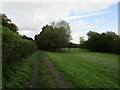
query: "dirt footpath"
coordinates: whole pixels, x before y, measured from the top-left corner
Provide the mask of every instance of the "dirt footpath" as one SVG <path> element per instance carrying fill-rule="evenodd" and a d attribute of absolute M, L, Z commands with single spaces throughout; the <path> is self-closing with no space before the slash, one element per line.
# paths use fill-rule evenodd
<path fill-rule="evenodd" d="M 64 81 L 64 80 L 61 75 L 60 75 L 58 71 L 53 65 L 51 61 L 52 60 L 49 60 L 47 55 L 44 55 L 44 59 L 45 59 L 51 74 L 58 88 L 70 88 L 70 85 L 68 85 L 68 82 Z"/>
<path fill-rule="evenodd" d="M 39 75 L 38 77 L 39 69 L 38 71 L 39 67 L 39 55 L 37 55 L 35 65 L 33 69 L 33 72 L 31 80 L 29 84 L 29 87 L 32 88 L 39 88 L 38 83 L 38 79 Z"/>
<path fill-rule="evenodd" d="M 51 61 L 45 53 L 43 51 L 42 56 L 44 60 L 45 60 L 51 75 L 58 89 L 59 88 L 70 88 L 70 84 L 64 80 L 62 76 L 60 75 L 58 71 L 53 65 Z M 36 58 L 35 65 L 34 65 L 32 77 L 30 82 L 29 85 L 30 88 L 40 88 L 39 84 L 38 86 L 39 74 L 38 75 L 39 72 L 39 62 L 40 64 L 39 60 L 40 62 L 39 58 L 40 60 L 39 55 L 37 55 Z"/>

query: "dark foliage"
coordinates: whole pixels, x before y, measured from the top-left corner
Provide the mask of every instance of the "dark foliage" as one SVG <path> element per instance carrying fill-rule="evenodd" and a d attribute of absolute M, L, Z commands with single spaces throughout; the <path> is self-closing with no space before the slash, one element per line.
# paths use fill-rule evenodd
<path fill-rule="evenodd" d="M 1 25 L 10 29 L 8 30 L 14 31 L 12 32 L 17 32 L 18 28 L 14 23 L 10 23 L 12 22 L 5 14 L 1 14 L 0 12 L 0 24 L 3 24 Z"/>
<path fill-rule="evenodd" d="M 2 52 L 3 50 L 2 57 L 3 61 L 11 61 L 20 60 L 25 57 L 29 54 L 35 50 L 35 45 L 33 41 L 31 41 L 23 39 L 22 38 L 19 34 L 10 30 L 8 30 L 10 29 L 3 26 L 2 29 L 3 30 L 2 35 L 2 50 L 3 48 Z"/>
<path fill-rule="evenodd" d="M 36 44 L 39 48 L 40 49 L 51 51 L 62 51 L 62 49 L 66 47 L 68 45 L 71 38 L 70 34 L 71 32 L 70 33 L 70 28 L 68 24 L 69 23 L 67 23 L 64 21 L 59 21 L 61 22 L 57 22 L 56 25 L 54 22 L 54 25 L 47 25 L 43 27 L 41 32 L 39 32 L 41 33 L 35 36 L 35 40 Z"/>
<path fill-rule="evenodd" d="M 22 38 L 24 39 L 33 41 L 33 39 L 29 37 L 28 37 L 25 35 L 23 35 Z"/>
<path fill-rule="evenodd" d="M 89 51 L 100 52 L 115 53 L 120 53 L 120 47 L 119 49 L 120 43 L 120 36 L 116 35 L 114 32 L 110 32 L 102 33 L 101 34 L 96 32 L 89 31 L 87 34 L 88 36 L 88 40 L 81 44 L 80 45 L 81 48 L 85 48 L 91 50 Z"/>

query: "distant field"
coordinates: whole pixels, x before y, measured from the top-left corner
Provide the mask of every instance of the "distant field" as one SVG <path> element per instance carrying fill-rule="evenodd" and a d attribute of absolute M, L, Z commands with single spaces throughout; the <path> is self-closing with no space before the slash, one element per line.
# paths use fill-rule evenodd
<path fill-rule="evenodd" d="M 79 49 L 71 49 L 71 51 L 69 52 L 60 53 L 50 52 L 46 52 L 47 54 L 50 58 L 55 66 L 61 73 L 64 77 L 65 79 L 70 81 L 74 87 L 84 88 L 117 88 L 118 86 L 118 55 L 112 54 L 102 53 L 90 52 L 85 50 Z"/>

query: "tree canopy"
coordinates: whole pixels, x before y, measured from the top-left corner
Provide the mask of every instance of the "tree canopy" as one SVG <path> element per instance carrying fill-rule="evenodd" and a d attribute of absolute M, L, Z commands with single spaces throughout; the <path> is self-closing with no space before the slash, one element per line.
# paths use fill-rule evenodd
<path fill-rule="evenodd" d="M 1 25 L 10 29 L 10 30 L 16 32 L 18 29 L 18 27 L 13 23 L 12 22 L 5 14 L 1 14 L 0 12 L 0 24 L 3 24 Z"/>
<path fill-rule="evenodd" d="M 88 40 L 81 44 L 81 48 L 86 48 L 90 50 L 90 51 L 101 52 L 116 53 L 120 53 L 120 47 L 119 49 L 120 41 L 120 36 L 116 35 L 114 32 L 110 32 L 102 33 L 101 34 L 96 32 L 89 31 L 87 34 L 88 38 Z"/>
<path fill-rule="evenodd" d="M 70 27 L 68 23 L 62 20 L 63 21 L 56 22 L 52 22 L 51 25 L 47 25 L 43 27 L 41 32 L 39 32 L 41 33 L 35 36 L 35 41 L 37 45 L 40 49 L 49 50 L 55 51 L 62 50 L 60 49 L 66 47 L 69 43 L 71 38 L 71 34 L 70 36 L 71 32 Z"/>
<path fill-rule="evenodd" d="M 24 39 L 33 41 L 33 39 L 25 35 L 23 35 L 22 38 Z"/>

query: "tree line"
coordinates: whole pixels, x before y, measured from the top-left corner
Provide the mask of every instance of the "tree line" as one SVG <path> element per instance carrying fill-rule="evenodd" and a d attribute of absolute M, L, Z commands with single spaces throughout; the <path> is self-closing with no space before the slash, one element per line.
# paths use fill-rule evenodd
<path fill-rule="evenodd" d="M 101 33 L 101 34 L 96 32 L 90 31 L 87 33 L 88 39 L 89 40 L 86 40 L 82 37 L 80 37 L 80 44 L 75 44 L 71 42 L 70 43 L 71 37 L 71 30 L 69 25 L 70 24 L 63 20 L 62 20 L 58 22 L 53 22 L 49 25 L 43 26 L 42 31 L 37 35 L 35 35 L 35 39 L 36 45 L 37 45 L 39 49 L 50 51 L 56 51 L 60 52 L 64 51 L 65 48 L 80 48 L 87 49 L 94 52 L 99 52 L 114 53 L 118 53 L 116 54 L 120 53 L 120 36 L 114 33 L 115 32 L 108 31 L 105 33 Z"/>
<path fill-rule="evenodd" d="M 18 28 L 13 22 L 12 24 L 12 20 L 11 20 L 4 14 L 0 14 L 0 19 L 2 19 L 0 22 L 0 26 L 2 30 L 2 61 L 5 62 L 11 62 L 16 60 L 20 60 L 25 57 L 29 54 L 34 51 L 35 47 L 36 47 L 34 41 L 30 38 L 24 35 L 24 36 L 21 35 L 17 32 Z"/>
<path fill-rule="evenodd" d="M 118 53 L 116 54 L 120 53 L 120 46 L 119 48 L 120 44 L 120 35 L 115 34 L 114 32 L 108 31 L 105 33 L 101 33 L 101 34 L 96 32 L 90 31 L 87 33 L 88 39 L 89 40 L 86 40 L 82 37 L 80 37 L 80 48 L 86 49 L 90 49 L 88 50 L 95 52 L 99 52 L 114 53 Z"/>
<path fill-rule="evenodd" d="M 0 14 L 0 26 L 2 30 L 2 59 L 3 63 L 6 62 L 10 62 L 20 60 L 25 57 L 29 54 L 34 51 L 35 47 L 36 47 L 34 42 L 33 39 L 24 35 L 23 36 L 21 35 L 17 32 L 18 30 L 18 28 L 16 24 L 12 23 L 12 20 L 8 18 L 5 14 Z"/>
<path fill-rule="evenodd" d="M 114 32 L 110 32 L 102 33 L 101 34 L 96 32 L 90 31 L 87 33 L 88 39 L 89 40 L 86 40 L 82 37 L 80 37 L 80 44 L 75 44 L 69 41 L 72 39 L 71 36 L 71 29 L 69 25 L 70 24 L 63 20 L 61 20 L 57 22 L 53 22 L 42 27 L 42 31 L 39 34 L 35 35 L 35 40 L 34 40 L 31 38 L 24 35 L 22 36 L 17 32 L 18 28 L 5 14 L 0 14 L 1 20 L 0 24 L 2 25 L 3 33 L 2 32 L 3 38 L 2 36 L 3 48 L 3 60 L 4 60 L 8 61 L 6 60 L 13 57 L 12 56 L 14 56 L 13 60 L 15 58 L 14 53 L 17 53 L 16 57 L 20 56 L 18 57 L 26 56 L 28 54 L 24 54 L 22 55 L 23 52 L 26 53 L 30 52 L 32 51 L 28 51 L 31 49 L 34 47 L 35 49 L 36 45 L 39 49 L 49 51 L 53 51 L 60 52 L 64 51 L 65 48 L 78 48 L 89 49 L 90 51 L 99 52 L 116 53 L 120 53 L 120 47 L 119 49 L 120 41 L 120 36 L 115 34 Z M 11 51 L 12 53 L 14 55 L 9 55 L 10 53 Z M 24 50 L 20 48 L 24 48 L 25 46 L 25 49 Z M 12 50 L 16 51 L 17 52 L 13 52 L 14 51 Z M 30 44 L 31 41 L 31 46 Z M 22 50 L 24 51 L 20 51 L 21 50 Z M 7 57 L 10 56 L 11 56 L 11 57 Z M 28 50 L 26 49 L 28 48 Z M 20 55 L 21 53 L 21 56 Z M 9 56 L 6 56 L 7 55 Z"/>
<path fill-rule="evenodd" d="M 15 69 L 16 63 L 19 63 L 23 61 L 25 57 L 26 57 L 36 51 L 36 46 L 34 41 L 29 37 L 20 35 L 17 31 L 18 29 L 17 25 L 16 25 L 13 23 L 12 22 L 5 14 L 0 14 L 0 19 L 3 19 L 1 20 L 0 21 L 0 25 L 1 29 L 0 29 L 2 33 L 2 69 L 3 67 L 2 72 L 2 76 L 3 74 L 2 80 L 5 86 L 6 84 L 6 82 L 10 82 L 10 77 L 11 75 L 15 75 L 16 71 L 15 73 Z"/>

